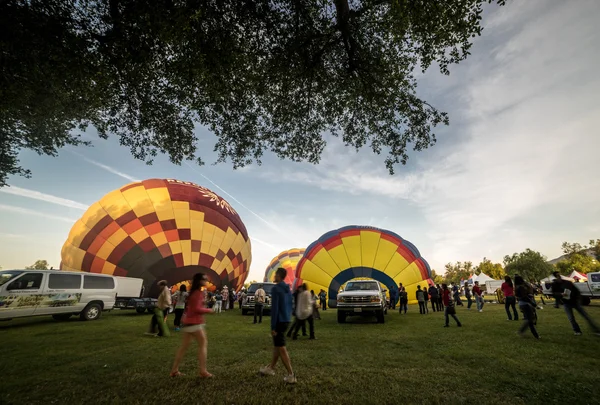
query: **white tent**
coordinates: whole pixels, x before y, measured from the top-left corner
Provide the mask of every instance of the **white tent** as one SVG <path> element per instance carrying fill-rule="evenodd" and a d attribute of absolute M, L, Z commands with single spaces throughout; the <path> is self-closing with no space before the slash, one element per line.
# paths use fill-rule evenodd
<path fill-rule="evenodd" d="M 586 281 L 588 280 L 586 275 L 580 273 L 574 270 L 569 276 L 571 279 L 578 280 L 581 282 Z"/>
<path fill-rule="evenodd" d="M 495 280 L 484 273 L 480 273 L 479 275 L 474 275 L 472 279 L 471 279 L 473 283 L 477 281 L 478 281 L 480 285 L 484 285 L 486 282 L 487 281 L 495 281 Z"/>

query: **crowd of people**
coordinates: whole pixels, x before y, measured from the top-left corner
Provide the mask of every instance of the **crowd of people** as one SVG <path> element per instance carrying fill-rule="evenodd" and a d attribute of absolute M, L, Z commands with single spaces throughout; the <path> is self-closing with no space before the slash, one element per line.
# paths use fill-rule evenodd
<path fill-rule="evenodd" d="M 174 324 L 175 330 L 183 332 L 182 342 L 176 354 L 170 376 L 175 377 L 183 375 L 179 370 L 179 364 L 193 340 L 198 342 L 199 378 L 212 378 L 206 367 L 207 345 L 204 314 L 219 313 L 223 310 L 233 309 L 236 301 L 241 303 L 245 296 L 243 289 L 238 295 L 226 287 L 219 291 L 209 292 L 205 290 L 207 277 L 199 272 L 194 278 L 189 292 L 184 284 L 172 296 L 165 280 L 158 283 L 161 288 L 156 310 L 151 322 L 150 333 L 156 336 L 169 336 L 166 321 L 170 308 L 174 309 L 175 317 Z M 270 363 L 258 371 L 263 375 L 274 375 L 277 363 L 280 359 L 287 371 L 284 382 L 294 384 L 296 379 L 286 347 L 286 338 L 298 339 L 300 332 L 311 340 L 315 339 L 315 320 L 320 318 L 319 309 L 326 310 L 326 293 L 322 289 L 317 296 L 306 284 L 300 285 L 292 295 L 289 285 L 284 282 L 286 271 L 280 268 L 275 272 L 275 285 L 270 293 L 271 305 L 270 329 L 274 347 Z M 466 283 L 462 288 L 454 283 L 428 286 L 418 286 L 415 296 L 421 315 L 428 315 L 431 303 L 431 313 L 444 312 L 444 327 L 449 327 L 451 317 L 458 328 L 463 326 L 457 315 L 456 306 L 465 306 L 461 298 L 461 292 L 467 301 L 466 309 L 471 310 L 474 297 L 478 312 L 483 312 L 484 294 L 477 281 L 472 288 Z M 506 276 L 501 289 L 508 321 L 518 321 L 521 313 L 522 323 L 517 333 L 523 336 L 528 328 L 536 339 L 541 339 L 537 329 L 537 308 L 541 308 L 536 301 L 537 286 L 526 282 L 522 276 L 516 274 L 513 278 Z M 582 335 L 582 331 L 574 316 L 574 311 L 578 312 L 588 323 L 595 334 L 600 336 L 600 328 L 589 316 L 581 304 L 581 293 L 571 281 L 563 279 L 557 271 L 552 287 L 556 307 L 562 305 L 576 336 Z M 389 286 L 389 307 L 394 311 L 399 304 L 399 314 L 406 314 L 408 309 L 408 296 L 405 288 L 401 283 L 397 286 Z M 262 324 L 262 315 L 267 296 L 261 285 L 255 292 L 254 323 Z M 305 332 L 308 323 L 309 334 Z"/>

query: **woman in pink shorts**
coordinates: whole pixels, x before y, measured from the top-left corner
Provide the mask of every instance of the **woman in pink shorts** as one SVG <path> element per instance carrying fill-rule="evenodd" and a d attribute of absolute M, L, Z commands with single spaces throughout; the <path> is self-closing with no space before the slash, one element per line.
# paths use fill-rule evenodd
<path fill-rule="evenodd" d="M 199 374 L 199 378 L 209 378 L 213 376 L 206 370 L 207 350 L 207 338 L 205 330 L 205 325 L 204 314 L 214 312 L 210 309 L 205 307 L 205 292 L 201 290 L 208 280 L 206 276 L 200 272 L 194 275 L 185 310 L 182 320 L 182 326 L 183 338 L 182 343 L 177 352 L 173 366 L 170 373 L 171 377 L 178 377 L 183 375 L 179 370 L 179 364 L 194 338 L 198 343 L 198 352 Z"/>

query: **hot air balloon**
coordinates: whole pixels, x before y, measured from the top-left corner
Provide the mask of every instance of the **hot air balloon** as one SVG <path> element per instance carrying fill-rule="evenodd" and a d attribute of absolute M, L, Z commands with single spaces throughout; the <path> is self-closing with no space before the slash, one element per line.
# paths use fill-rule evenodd
<path fill-rule="evenodd" d="M 305 249 L 294 248 L 294 249 L 287 250 L 282 252 L 274 258 L 272 260 L 265 270 L 264 282 L 273 282 L 276 270 L 281 267 L 287 271 L 287 275 L 284 281 L 289 285 L 292 286 L 296 277 L 296 268 L 298 263 L 302 257 Z"/>
<path fill-rule="evenodd" d="M 402 283 L 407 291 L 409 299 L 415 300 L 417 285 L 424 287 L 432 283 L 430 267 L 413 244 L 390 231 L 368 226 L 347 226 L 324 234 L 307 248 L 303 257 L 298 264 L 296 272 L 297 276 L 294 287 L 304 282 L 316 293 L 322 289 L 328 293 L 328 306 L 337 307 L 337 294 L 340 286 L 352 279 L 365 277 L 377 280 L 389 288 L 393 284 Z"/>
<path fill-rule="evenodd" d="M 216 289 L 226 285 L 235 290 L 240 290 L 248 274 L 251 258 L 251 245 L 245 226 L 237 213 L 228 202 L 210 190 L 194 183 L 171 179 L 150 179 L 132 183 L 109 193 L 91 206 L 72 228 L 62 250 L 61 269 L 143 278 L 146 292 L 152 295 L 157 293 L 156 281 L 164 279 L 171 285 L 191 279 L 196 272 L 204 272 Z"/>

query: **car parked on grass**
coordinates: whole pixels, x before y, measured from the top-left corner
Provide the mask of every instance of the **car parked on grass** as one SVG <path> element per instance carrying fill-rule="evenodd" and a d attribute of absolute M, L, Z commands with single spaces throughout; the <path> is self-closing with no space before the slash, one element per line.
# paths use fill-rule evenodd
<path fill-rule="evenodd" d="M 57 320 L 65 320 L 74 315 L 79 315 L 82 320 L 95 320 L 100 318 L 102 311 L 113 309 L 117 294 L 117 284 L 113 276 L 83 272 L 73 272 L 50 270 L 7 270 L 0 272 L 0 320 L 9 320 L 13 318 L 44 315 L 50 315 Z"/>
<path fill-rule="evenodd" d="M 348 282 L 342 292 L 338 293 L 337 298 L 337 317 L 339 323 L 345 323 L 348 316 L 375 316 L 378 323 L 385 323 L 384 315 L 387 313 L 387 305 L 385 295 L 386 290 L 383 290 L 378 282 L 373 280 L 357 280 Z"/>
<path fill-rule="evenodd" d="M 246 293 L 246 297 L 244 299 L 242 303 L 242 315 L 246 315 L 250 312 L 254 312 L 254 305 L 255 293 L 261 285 L 266 295 L 263 311 L 270 311 L 271 307 L 271 292 L 276 283 L 268 282 L 257 282 L 250 285 Z"/>

